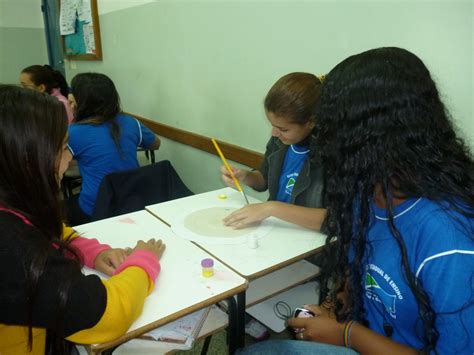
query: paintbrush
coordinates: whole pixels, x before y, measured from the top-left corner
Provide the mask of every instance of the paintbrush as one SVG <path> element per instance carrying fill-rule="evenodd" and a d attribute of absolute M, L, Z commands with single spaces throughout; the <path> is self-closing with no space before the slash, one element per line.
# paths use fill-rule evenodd
<path fill-rule="evenodd" d="M 250 204 L 247 197 L 239 182 L 235 176 L 232 170 L 222 152 L 217 142 L 214 138 L 211 138 L 212 142 L 222 161 L 224 165 L 230 174 L 238 191 L 242 193 L 245 199 L 246 203 L 246 204 Z"/>

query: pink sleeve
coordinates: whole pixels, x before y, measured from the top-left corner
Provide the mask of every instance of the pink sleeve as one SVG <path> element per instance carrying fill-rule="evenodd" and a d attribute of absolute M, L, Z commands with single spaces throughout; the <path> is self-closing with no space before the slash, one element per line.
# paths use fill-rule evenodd
<path fill-rule="evenodd" d="M 68 119 L 68 123 L 71 124 L 74 118 L 74 115 L 71 107 L 68 101 L 66 100 L 67 101 L 63 101 L 63 103 L 65 107 Z"/>
<path fill-rule="evenodd" d="M 72 109 L 69 102 L 67 98 L 61 94 L 58 88 L 54 88 L 51 92 L 51 96 L 53 96 L 57 98 L 60 102 L 62 102 L 65 108 L 67 115 L 69 125 L 72 121 L 74 117 L 74 115 Z"/>
<path fill-rule="evenodd" d="M 70 245 L 80 252 L 83 258 L 84 265 L 91 268 L 94 268 L 94 262 L 98 254 L 105 250 L 112 249 L 109 245 L 104 244 L 100 244 L 96 239 L 90 239 L 78 236 L 71 241 Z"/>
<path fill-rule="evenodd" d="M 132 266 L 136 266 L 142 268 L 148 275 L 152 282 L 156 282 L 155 281 L 160 271 L 160 265 L 158 259 L 152 252 L 145 250 L 136 250 L 131 253 L 123 263 L 115 270 L 114 275 L 119 273 L 126 268 Z"/>

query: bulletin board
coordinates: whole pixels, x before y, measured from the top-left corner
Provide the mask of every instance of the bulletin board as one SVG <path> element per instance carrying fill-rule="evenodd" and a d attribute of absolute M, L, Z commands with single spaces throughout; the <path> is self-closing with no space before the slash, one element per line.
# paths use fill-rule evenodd
<path fill-rule="evenodd" d="M 59 0 L 60 8 L 60 12 L 59 25 L 65 57 L 72 60 L 102 60 L 102 56 L 99 20 L 98 15 L 97 0 Z"/>

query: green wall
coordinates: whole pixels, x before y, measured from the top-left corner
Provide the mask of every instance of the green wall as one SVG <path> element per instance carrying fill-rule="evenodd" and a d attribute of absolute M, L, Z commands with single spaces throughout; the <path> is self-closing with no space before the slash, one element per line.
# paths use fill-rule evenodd
<path fill-rule="evenodd" d="M 41 0 L 0 0 L 0 83 L 18 84 L 20 71 L 27 66 L 34 64 L 47 64 L 48 60 L 47 53 L 47 47 L 44 33 L 43 20 L 41 9 Z"/>
<path fill-rule="evenodd" d="M 44 30 L 39 28 L 26 28 L 0 27 L 0 83 L 19 84 L 19 76 L 22 69 L 33 64 L 47 64 L 48 61 Z"/>
<path fill-rule="evenodd" d="M 281 76 L 292 71 L 306 71 L 318 74 L 325 73 L 347 56 L 370 48 L 382 46 L 399 46 L 409 49 L 421 57 L 430 69 L 453 116 L 474 148 L 473 98 L 473 6 L 471 1 L 366 1 L 191 1 L 170 0 L 156 2 L 100 15 L 103 52 L 103 62 L 75 62 L 66 68 L 69 80 L 78 72 L 97 71 L 110 75 L 117 84 L 125 110 L 148 117 L 173 126 L 216 138 L 262 152 L 271 131 L 262 110 L 262 100 L 270 86 Z M 184 180 L 194 192 L 200 192 L 223 186 L 218 173 L 219 161 L 217 157 L 165 140 L 157 158 L 170 159 Z"/>

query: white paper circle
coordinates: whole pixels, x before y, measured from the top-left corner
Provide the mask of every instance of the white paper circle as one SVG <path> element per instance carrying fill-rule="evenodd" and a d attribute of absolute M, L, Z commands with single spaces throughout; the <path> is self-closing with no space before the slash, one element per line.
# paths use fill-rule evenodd
<path fill-rule="evenodd" d="M 250 235 L 253 238 L 258 239 L 268 234 L 272 227 L 266 221 L 262 221 L 260 224 L 240 229 L 236 229 L 224 225 L 222 220 L 227 216 L 239 208 L 221 205 L 205 208 L 197 208 L 186 211 L 174 220 L 171 226 L 172 231 L 179 236 L 185 239 L 197 242 L 212 244 L 237 244 L 246 243 Z"/>

